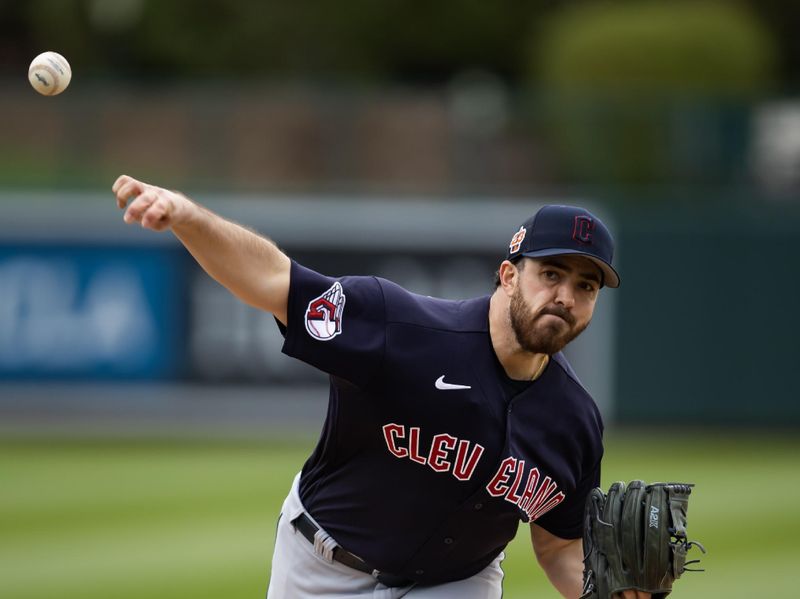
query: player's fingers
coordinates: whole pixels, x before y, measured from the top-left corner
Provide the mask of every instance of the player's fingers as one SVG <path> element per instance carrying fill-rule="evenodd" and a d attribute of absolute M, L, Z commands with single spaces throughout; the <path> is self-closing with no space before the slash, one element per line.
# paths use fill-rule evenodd
<path fill-rule="evenodd" d="M 129 204 L 124 216 L 124 221 L 129 224 L 135 222 L 140 222 L 144 214 L 151 205 L 157 200 L 158 194 L 154 189 L 146 189 Z"/>
<path fill-rule="evenodd" d="M 112 185 L 112 192 L 116 194 L 119 192 L 120 188 L 126 185 L 131 183 L 135 183 L 142 187 L 148 186 L 145 182 L 137 179 L 128 175 L 123 174 L 118 177 Z"/>
<path fill-rule="evenodd" d="M 111 189 L 114 194 L 116 194 L 118 189 L 128 180 L 132 178 L 127 175 L 120 175 L 114 182 Z"/>
<path fill-rule="evenodd" d="M 137 181 L 136 179 L 130 176 L 126 175 L 120 175 L 115 181 L 112 186 L 112 191 L 114 194 L 118 194 L 119 189 L 123 186 L 133 181 Z"/>
<path fill-rule="evenodd" d="M 117 204 L 119 208 L 125 208 L 133 196 L 134 197 L 138 196 L 145 191 L 146 187 L 143 183 L 134 179 L 128 178 L 128 180 L 122 183 L 116 190 L 116 194 Z"/>
<path fill-rule="evenodd" d="M 169 225 L 169 203 L 166 198 L 161 197 L 151 204 L 142 217 L 141 222 L 143 227 L 152 229 L 158 231 L 164 230 Z"/>

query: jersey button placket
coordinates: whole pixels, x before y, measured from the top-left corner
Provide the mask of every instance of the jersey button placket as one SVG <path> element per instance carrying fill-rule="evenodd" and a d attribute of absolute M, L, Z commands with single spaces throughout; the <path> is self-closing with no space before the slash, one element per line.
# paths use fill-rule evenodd
<path fill-rule="evenodd" d="M 455 540 L 451 537 L 445 537 L 443 540 L 444 544 L 449 545 L 451 545 L 454 541 Z"/>

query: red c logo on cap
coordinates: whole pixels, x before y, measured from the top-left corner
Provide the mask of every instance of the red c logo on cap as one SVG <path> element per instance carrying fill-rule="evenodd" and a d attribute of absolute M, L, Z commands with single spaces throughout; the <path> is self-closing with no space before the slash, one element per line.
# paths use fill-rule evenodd
<path fill-rule="evenodd" d="M 574 222 L 573 239 L 574 239 L 581 243 L 588 244 L 592 244 L 592 233 L 595 227 L 595 223 L 591 217 L 583 215 L 575 216 Z"/>

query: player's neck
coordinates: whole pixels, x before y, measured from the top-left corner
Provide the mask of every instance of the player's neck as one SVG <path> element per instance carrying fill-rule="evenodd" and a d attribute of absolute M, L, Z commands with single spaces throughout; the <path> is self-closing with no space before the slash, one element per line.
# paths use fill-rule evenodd
<path fill-rule="evenodd" d="M 539 378 L 544 371 L 549 361 L 549 356 L 546 354 L 533 354 L 522 351 L 502 356 L 495 347 L 495 352 L 500 363 L 508 377 L 514 380 L 527 381 L 533 381 Z"/>

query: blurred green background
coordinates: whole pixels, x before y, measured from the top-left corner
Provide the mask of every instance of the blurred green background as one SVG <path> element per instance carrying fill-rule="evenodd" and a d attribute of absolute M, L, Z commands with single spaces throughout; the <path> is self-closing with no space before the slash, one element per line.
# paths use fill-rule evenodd
<path fill-rule="evenodd" d="M 186 597 L 207 598 L 264 596 L 276 521 L 287 488 L 312 446 L 311 440 L 257 442 L 95 439 L 35 441 L 29 439 L 0 442 L 0 471 L 3 481 L 0 516 L 0 594 L 19 599 L 120 597 Z M 705 543 L 708 555 L 693 550 L 706 572 L 686 574 L 678 581 L 674 595 L 689 598 L 726 597 L 742 599 L 765 596 L 792 597 L 795 590 L 791 570 L 796 559 L 797 454 L 800 443 L 790 436 L 743 433 L 737 435 L 699 430 L 688 434 L 665 430 L 610 431 L 602 484 L 638 476 L 650 481 L 678 479 L 697 482 L 688 510 L 689 537 Z M 521 527 L 504 563 L 504 598 L 558 597 L 535 563 L 526 526 Z"/>
<path fill-rule="evenodd" d="M 0 467 L 0 597 L 251 597 L 265 594 L 276 516 L 291 479 L 310 451 L 324 414 L 324 380 L 283 358 L 272 320 L 237 304 L 204 277 L 168 239 L 125 229 L 110 200 L 109 185 L 122 172 L 186 192 L 228 216 L 270 234 L 297 259 L 330 274 L 379 273 L 422 293 L 461 297 L 489 291 L 491 274 L 515 225 L 543 202 L 589 205 L 613 225 L 624 286 L 601 298 L 601 312 L 570 358 L 598 401 L 609 426 L 603 485 L 618 479 L 689 480 L 698 484 L 688 513 L 690 535 L 706 544 L 705 572 L 680 579 L 674 597 L 792 597 L 791 566 L 800 556 L 791 541 L 800 530 L 800 396 L 796 380 L 800 326 L 794 313 L 800 291 L 800 4 L 781 0 L 565 2 L 498 0 L 315 3 L 236 0 L 32 0 L 0 3 Z M 507 551 L 505 597 L 556 597 L 535 564 L 525 530 Z M 70 88 L 55 98 L 40 97 L 25 82 L 29 61 L 45 49 L 66 55 L 74 71 Z"/>

